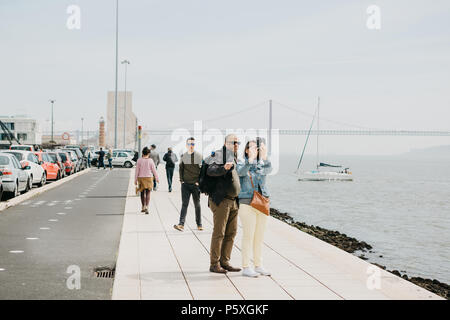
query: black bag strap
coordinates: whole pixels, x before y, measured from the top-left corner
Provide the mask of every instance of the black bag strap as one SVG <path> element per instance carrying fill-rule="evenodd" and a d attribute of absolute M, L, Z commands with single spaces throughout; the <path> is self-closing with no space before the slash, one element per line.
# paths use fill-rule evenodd
<path fill-rule="evenodd" d="M 223 153 L 223 165 L 225 165 L 226 161 L 226 154 L 227 148 L 226 150 L 225 144 L 222 149 Z"/>

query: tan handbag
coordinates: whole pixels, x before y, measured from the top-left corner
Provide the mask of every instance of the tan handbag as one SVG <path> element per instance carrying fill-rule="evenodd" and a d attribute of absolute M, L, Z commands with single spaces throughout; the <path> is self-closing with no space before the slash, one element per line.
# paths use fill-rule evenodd
<path fill-rule="evenodd" d="M 259 192 L 255 190 L 254 190 L 252 199 L 250 205 L 251 206 L 264 214 L 269 216 L 270 214 L 270 202 L 269 198 L 264 196 Z M 255 189 L 252 178 L 251 174 L 249 173 L 251 184 L 253 189 Z"/>

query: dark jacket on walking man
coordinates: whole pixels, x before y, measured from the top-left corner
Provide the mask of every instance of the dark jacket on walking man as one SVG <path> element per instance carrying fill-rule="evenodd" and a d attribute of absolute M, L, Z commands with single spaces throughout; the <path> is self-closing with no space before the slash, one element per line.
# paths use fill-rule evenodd
<path fill-rule="evenodd" d="M 204 161 L 208 166 L 206 174 L 216 180 L 215 189 L 210 195 L 208 200 L 208 204 L 213 213 L 213 222 L 214 226 L 211 240 L 210 257 L 210 271 L 218 273 L 238 272 L 242 269 L 230 266 L 230 260 L 235 236 L 237 232 L 238 214 L 239 203 L 238 198 L 240 191 L 240 183 L 238 174 L 236 170 L 237 162 L 237 153 L 240 143 L 236 135 L 230 134 L 226 136 L 224 147 L 216 152 Z"/>
<path fill-rule="evenodd" d="M 100 148 L 98 159 L 98 163 L 97 166 L 98 170 L 101 166 L 105 169 L 106 169 L 104 162 L 105 152 L 104 153 L 103 148 Z"/>
<path fill-rule="evenodd" d="M 173 175 L 175 167 L 175 163 L 179 160 L 178 159 L 175 153 L 174 154 L 171 147 L 169 147 L 167 152 L 163 157 L 163 161 L 167 162 L 166 163 L 165 167 L 166 171 L 166 174 L 168 182 L 168 187 L 170 193 L 172 190 L 172 183 Z"/>
<path fill-rule="evenodd" d="M 194 150 L 195 144 L 195 138 L 189 137 L 186 142 L 187 151 L 180 157 L 179 176 L 181 184 L 182 206 L 180 214 L 179 224 L 174 226 L 174 228 L 180 231 L 184 231 L 184 225 L 190 198 L 192 196 L 195 208 L 197 230 L 203 230 L 201 219 L 200 191 L 199 186 L 199 178 L 202 161 L 202 155 Z"/>

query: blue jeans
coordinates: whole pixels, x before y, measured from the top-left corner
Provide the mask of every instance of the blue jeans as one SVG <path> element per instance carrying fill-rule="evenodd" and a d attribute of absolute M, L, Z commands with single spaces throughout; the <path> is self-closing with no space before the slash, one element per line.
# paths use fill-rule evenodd
<path fill-rule="evenodd" d="M 112 159 L 108 159 L 109 167 L 111 170 L 112 168 Z"/>
<path fill-rule="evenodd" d="M 156 190 L 157 186 L 156 180 L 156 176 L 153 180 L 153 190 Z M 157 170 L 157 166 L 155 166 L 156 168 Z"/>
<path fill-rule="evenodd" d="M 104 160 L 103 159 L 99 159 L 98 161 L 98 165 L 97 167 L 98 169 L 102 166 L 105 170 L 105 168 Z"/>
<path fill-rule="evenodd" d="M 166 168 L 166 173 L 169 189 L 169 191 L 172 191 L 172 184 L 174 169 L 174 167 L 168 167 L 170 168 Z"/>

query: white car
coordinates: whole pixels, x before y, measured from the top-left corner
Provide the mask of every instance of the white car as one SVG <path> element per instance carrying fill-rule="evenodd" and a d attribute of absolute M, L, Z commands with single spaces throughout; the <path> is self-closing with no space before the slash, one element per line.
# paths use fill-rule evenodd
<path fill-rule="evenodd" d="M 22 192 L 26 192 L 30 190 L 30 180 L 26 172 L 27 167 L 22 167 L 17 158 L 10 154 L 5 153 L 1 152 L 0 155 L 0 169 L 2 172 L 2 185 L 3 191 L 9 193 L 12 197 L 16 197 Z"/>
<path fill-rule="evenodd" d="M 136 163 L 133 159 L 133 155 L 130 154 L 126 152 L 120 151 L 113 151 L 112 154 L 112 165 L 115 166 L 120 166 L 128 168 L 132 168 L 135 164 Z M 105 155 L 105 165 L 108 165 L 108 163 Z"/>
<path fill-rule="evenodd" d="M 31 145 L 11 145 L 10 148 L 10 150 L 19 150 L 30 151 L 34 151 L 34 147 Z"/>
<path fill-rule="evenodd" d="M 27 164 L 30 168 L 29 170 L 25 170 L 28 175 L 29 179 L 31 185 L 35 184 L 36 185 L 41 186 L 45 185 L 46 181 L 46 176 L 45 171 L 39 163 L 37 156 L 32 152 L 28 151 L 16 150 L 5 150 L 1 153 L 6 153 L 14 155 L 17 160 L 23 165 L 25 161 L 29 163 Z"/>
<path fill-rule="evenodd" d="M 134 154 L 134 151 L 130 149 L 114 149 L 111 151 L 116 152 L 125 152 L 130 154 Z"/>

